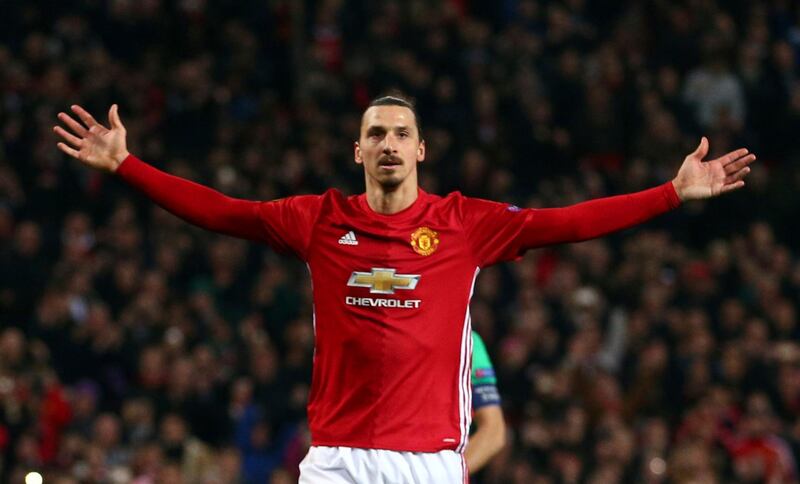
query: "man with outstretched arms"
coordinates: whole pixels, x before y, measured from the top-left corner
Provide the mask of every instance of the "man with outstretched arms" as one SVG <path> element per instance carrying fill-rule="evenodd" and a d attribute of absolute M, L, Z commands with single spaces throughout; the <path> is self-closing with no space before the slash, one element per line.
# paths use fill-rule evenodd
<path fill-rule="evenodd" d="M 115 104 L 109 111 L 109 127 L 104 126 L 78 105 L 71 108 L 76 117 L 60 112 L 61 125 L 53 128 L 63 140 L 57 147 L 89 166 L 114 173 L 168 211 L 207 230 L 264 243 L 279 252 L 292 254 L 306 262 L 311 274 L 315 312 L 315 350 L 308 414 L 313 446 L 301 465 L 301 482 L 427 482 L 438 483 L 466 481 L 468 473 L 463 458 L 471 417 L 470 366 L 471 346 L 469 304 L 475 280 L 482 267 L 514 259 L 533 247 L 585 240 L 637 225 L 678 206 L 682 200 L 709 198 L 741 187 L 754 157 L 742 148 L 714 160 L 703 161 L 709 147 L 704 137 L 695 152 L 686 157 L 675 179 L 655 188 L 631 194 L 594 200 L 559 209 L 520 209 L 507 204 L 466 197 L 456 192 L 443 197 L 419 189 L 416 166 L 424 161 L 426 150 L 413 104 L 401 97 L 385 96 L 373 101 L 363 114 L 359 139 L 354 144 L 354 161 L 364 167 L 366 190 L 361 195 L 345 196 L 334 188 L 320 195 L 295 196 L 273 201 L 250 201 L 231 198 L 209 188 L 160 171 L 127 152 L 125 129 Z"/>
<path fill-rule="evenodd" d="M 497 387 L 494 369 L 484 343 L 478 332 L 472 331 L 473 348 L 472 361 L 472 391 L 473 421 L 476 427 L 475 432 L 469 437 L 468 444 L 465 450 L 465 458 L 470 475 L 475 473 L 485 466 L 505 445 L 505 423 L 501 405 L 501 400 Z"/>

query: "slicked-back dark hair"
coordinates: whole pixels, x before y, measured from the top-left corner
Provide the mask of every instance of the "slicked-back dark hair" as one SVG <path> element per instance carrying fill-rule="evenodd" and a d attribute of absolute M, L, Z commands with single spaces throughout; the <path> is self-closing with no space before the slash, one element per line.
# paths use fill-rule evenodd
<path fill-rule="evenodd" d="M 367 109 L 374 106 L 399 106 L 408 108 L 414 115 L 420 141 L 423 141 L 422 132 L 421 120 L 418 113 L 413 99 L 398 91 L 391 91 L 372 100 L 369 104 Z"/>

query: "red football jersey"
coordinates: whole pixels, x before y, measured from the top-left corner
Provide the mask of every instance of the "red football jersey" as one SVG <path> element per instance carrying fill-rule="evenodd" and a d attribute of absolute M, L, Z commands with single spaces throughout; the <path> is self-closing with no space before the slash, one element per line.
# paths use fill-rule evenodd
<path fill-rule="evenodd" d="M 504 237 L 498 232 L 513 232 L 513 220 L 522 218 L 498 204 L 493 218 L 468 207 L 469 201 L 456 193 L 444 199 L 421 192 L 415 203 L 403 211 L 389 216 L 376 213 L 369 208 L 363 195 L 346 198 L 333 189 L 322 196 L 300 196 L 262 204 L 261 215 L 274 247 L 295 252 L 310 268 L 314 298 L 315 353 L 308 416 L 314 445 L 343 446 L 429 452 L 464 448 L 470 423 L 471 405 L 470 399 L 471 343 L 468 305 L 479 266 L 516 255 L 512 237 Z M 471 210 L 473 217 L 463 216 Z"/>
<path fill-rule="evenodd" d="M 207 229 L 266 243 L 280 252 L 292 253 L 307 263 L 313 285 L 315 349 L 308 415 L 313 445 L 433 452 L 448 449 L 464 451 L 471 420 L 471 328 L 468 308 L 476 278 L 481 267 L 516 258 L 527 249 L 555 243 L 584 240 L 640 223 L 680 204 L 671 183 L 633 194 L 604 198 L 558 209 L 521 209 L 512 205 L 465 197 L 458 192 L 442 197 L 420 191 L 417 200 L 409 208 L 392 215 L 377 214 L 369 207 L 364 194 L 347 197 L 332 189 L 322 195 L 295 196 L 267 203 L 233 199 L 200 185 L 161 172 L 131 156 L 120 167 L 117 173 L 169 211 Z"/>

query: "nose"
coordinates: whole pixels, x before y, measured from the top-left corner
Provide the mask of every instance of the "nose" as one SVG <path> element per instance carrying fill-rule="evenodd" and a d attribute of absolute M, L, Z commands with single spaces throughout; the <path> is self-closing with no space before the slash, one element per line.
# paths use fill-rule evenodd
<path fill-rule="evenodd" d="M 383 142 L 383 150 L 382 150 L 384 154 L 390 154 L 396 152 L 396 149 L 394 148 L 395 140 L 393 135 L 390 133 L 384 137 Z"/>

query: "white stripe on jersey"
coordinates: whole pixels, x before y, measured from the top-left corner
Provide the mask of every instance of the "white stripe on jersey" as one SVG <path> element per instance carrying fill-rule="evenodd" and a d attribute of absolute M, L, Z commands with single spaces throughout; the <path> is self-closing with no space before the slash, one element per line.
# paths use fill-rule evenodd
<path fill-rule="evenodd" d="M 468 316 L 466 324 L 466 337 L 467 345 L 466 352 L 467 358 L 465 368 L 465 372 L 462 378 L 462 386 L 464 389 L 465 401 L 463 405 L 463 412 L 465 417 L 464 426 L 464 432 L 462 438 L 463 441 L 461 450 L 464 451 L 467 445 L 472 416 L 472 398 L 471 385 L 472 363 L 472 346 L 471 313 L 468 312 Z"/>
<path fill-rule="evenodd" d="M 317 344 L 316 339 L 316 312 L 315 305 L 313 302 L 313 293 L 314 289 L 313 284 L 313 276 L 310 265 L 306 261 L 306 266 L 308 270 L 312 294 L 312 327 L 314 340 L 313 341 L 312 364 L 316 355 L 316 348 Z"/>
<path fill-rule="evenodd" d="M 467 442 L 469 439 L 469 429 L 472 424 L 472 313 L 469 313 L 469 320 L 467 323 L 467 345 L 468 343 L 467 352 L 470 358 L 467 358 L 467 365 L 466 376 L 464 379 L 464 392 L 467 397 L 467 402 L 464 406 L 464 413 L 467 417 L 467 421 L 465 425 L 464 434 L 464 450 L 466 450 Z"/>
<path fill-rule="evenodd" d="M 467 443 L 471 421 L 471 366 L 472 350 L 471 317 L 469 307 L 474 291 L 475 283 L 481 267 L 476 267 L 473 277 L 468 300 L 462 333 L 460 364 L 459 399 L 459 416 L 461 431 L 461 436 L 459 445 L 456 450 L 458 452 L 463 452 Z"/>

